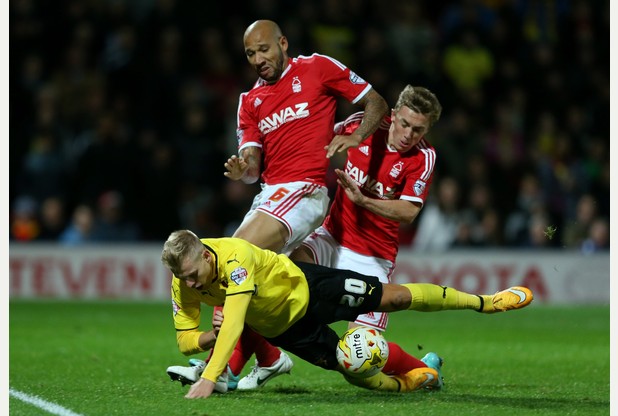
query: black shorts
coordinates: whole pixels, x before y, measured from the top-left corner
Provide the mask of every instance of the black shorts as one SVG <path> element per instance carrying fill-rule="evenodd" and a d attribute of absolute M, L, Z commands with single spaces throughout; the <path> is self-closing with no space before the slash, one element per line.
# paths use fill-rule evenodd
<path fill-rule="evenodd" d="M 337 366 L 336 347 L 339 337 L 336 333 L 328 324 L 340 321 L 354 321 L 359 314 L 363 314 L 378 309 L 382 296 L 382 285 L 377 277 L 364 275 L 352 271 L 335 269 L 308 263 L 296 262 L 307 278 L 310 294 L 310 301 L 306 314 L 283 334 L 273 338 L 267 338 L 272 344 L 280 347 L 317 366 L 328 369 L 333 369 Z"/>

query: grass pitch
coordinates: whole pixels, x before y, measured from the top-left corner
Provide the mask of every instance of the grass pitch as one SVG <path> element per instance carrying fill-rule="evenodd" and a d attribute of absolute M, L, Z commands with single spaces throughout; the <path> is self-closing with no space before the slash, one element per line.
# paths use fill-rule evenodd
<path fill-rule="evenodd" d="M 169 303 L 101 302 L 40 302 L 11 301 L 9 307 L 9 382 L 12 389 L 60 406 L 77 415 L 180 415 L 184 416 L 237 415 L 407 415 L 588 415 L 610 415 L 610 306 L 553 307 L 533 304 L 524 310 L 492 315 L 481 315 L 471 311 L 449 311 L 433 313 L 401 312 L 391 314 L 386 338 L 399 344 L 419 358 L 434 350 L 444 358 L 445 390 L 437 393 L 418 392 L 403 394 L 368 391 L 347 384 L 339 374 L 314 367 L 291 355 L 295 363 L 291 376 L 284 375 L 271 381 L 262 390 L 215 395 L 205 400 L 188 400 L 183 397 L 189 388 L 170 381 L 164 370 L 170 365 L 186 365 L 188 359 L 177 351 Z M 49 415 L 49 412 L 11 396 L 9 400 L 10 415 Z M 333 326 L 341 333 L 345 326 L 342 322 Z M 205 321 L 209 322 L 210 312 L 205 310 Z M 251 370 L 248 364 L 242 375 Z"/>

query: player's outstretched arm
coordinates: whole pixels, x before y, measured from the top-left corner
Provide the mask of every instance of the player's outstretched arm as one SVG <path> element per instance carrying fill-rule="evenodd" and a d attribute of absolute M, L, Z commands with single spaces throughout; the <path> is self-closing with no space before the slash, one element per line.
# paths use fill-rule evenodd
<path fill-rule="evenodd" d="M 350 135 L 338 135 L 334 136 L 331 142 L 325 149 L 327 152 L 326 157 L 331 158 L 335 153 L 339 153 L 345 151 L 349 148 L 353 147 L 357 147 L 364 139 L 364 137 L 358 134 L 354 133 Z"/>
<path fill-rule="evenodd" d="M 340 169 L 335 169 L 335 172 L 338 178 L 337 181 L 338 185 L 344 190 L 348 198 L 357 205 L 361 205 L 366 197 L 362 193 L 359 187 L 353 179 L 344 171 Z"/>
<path fill-rule="evenodd" d="M 382 120 L 387 113 L 389 108 L 384 98 L 376 90 L 372 89 L 357 103 L 364 108 L 362 121 L 358 128 L 350 135 L 337 135 L 332 139 L 330 144 L 325 147 L 327 158 L 331 158 L 334 154 L 346 151 L 348 148 L 357 146 L 377 130 Z"/>
<path fill-rule="evenodd" d="M 344 191 L 349 199 L 356 204 L 376 214 L 394 221 L 407 224 L 412 223 L 417 216 L 423 206 L 420 203 L 403 200 L 385 200 L 374 198 L 370 198 L 364 195 L 355 181 L 344 171 L 339 169 L 334 169 L 338 177 L 337 182 Z"/>

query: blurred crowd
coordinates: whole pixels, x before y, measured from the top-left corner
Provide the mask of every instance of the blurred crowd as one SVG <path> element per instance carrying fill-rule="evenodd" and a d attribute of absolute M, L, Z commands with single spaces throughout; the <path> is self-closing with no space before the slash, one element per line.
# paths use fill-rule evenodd
<path fill-rule="evenodd" d="M 610 105 L 609 0 L 462 0 L 458 1 L 322 0 L 307 2 L 264 0 L 243 3 L 194 0 L 10 0 L 10 240 L 22 242 L 52 241 L 74 245 L 89 242 L 163 241 L 173 229 L 188 228 L 204 236 L 231 235 L 260 187 L 227 180 L 223 175 L 225 160 L 236 151 L 235 125 L 239 94 L 252 86 L 256 78 L 243 53 L 242 38 L 245 27 L 258 18 L 277 20 L 290 43 L 289 56 L 323 53 L 338 59 L 371 83 L 392 105 L 405 84 L 425 86 L 437 94 L 445 110 L 428 138 L 437 150 L 438 160 L 430 197 L 415 224 L 401 227 L 402 248 L 426 251 L 476 247 L 567 248 L 589 253 L 609 248 L 609 111 Z M 338 121 L 358 109 L 342 101 Z M 334 177 L 328 187 L 335 191 Z"/>

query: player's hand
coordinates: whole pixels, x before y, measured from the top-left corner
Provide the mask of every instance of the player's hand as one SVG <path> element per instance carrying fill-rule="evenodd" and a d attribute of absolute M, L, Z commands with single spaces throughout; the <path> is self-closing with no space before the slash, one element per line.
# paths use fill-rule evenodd
<path fill-rule="evenodd" d="M 193 399 L 198 398 L 207 398 L 214 392 L 215 383 L 209 380 L 200 377 L 198 381 L 191 386 L 188 392 L 185 396 L 185 398 Z"/>
<path fill-rule="evenodd" d="M 338 135 L 334 136 L 329 145 L 325 146 L 326 153 L 326 157 L 330 158 L 336 153 L 347 151 L 348 148 L 353 147 L 357 147 L 362 141 L 362 136 L 355 134 L 350 135 Z"/>
<path fill-rule="evenodd" d="M 339 169 L 335 169 L 335 172 L 338 177 L 337 182 L 344 190 L 347 196 L 350 200 L 356 204 L 361 205 L 365 197 L 362 193 L 359 187 L 355 181 L 344 171 Z"/>
<path fill-rule="evenodd" d="M 213 315 L 212 324 L 215 335 L 218 335 L 221 326 L 223 322 L 223 312 L 220 310 L 215 310 L 214 314 Z"/>
<path fill-rule="evenodd" d="M 223 166 L 228 170 L 223 174 L 228 178 L 234 180 L 238 180 L 243 177 L 248 168 L 248 163 L 241 157 L 235 156 L 237 155 L 232 155 Z"/>

